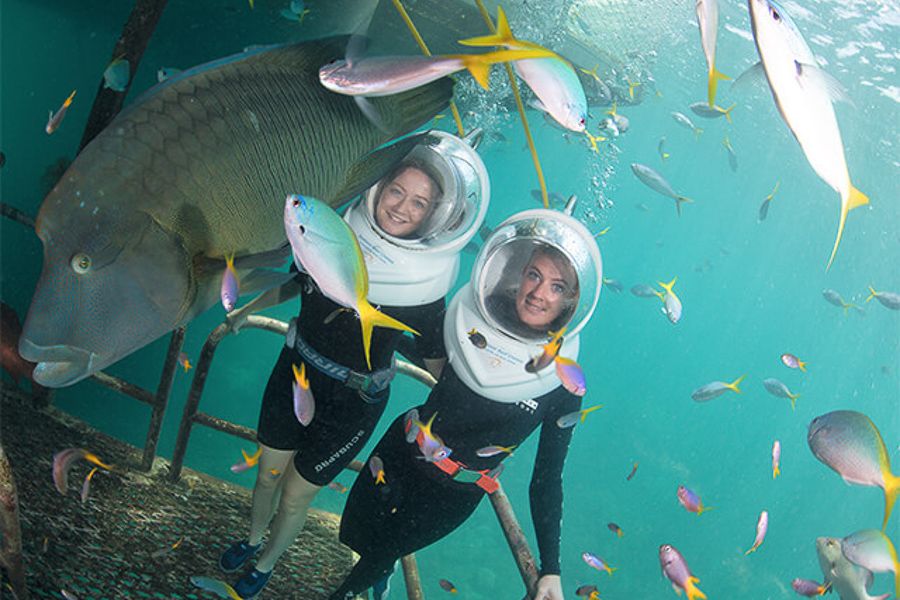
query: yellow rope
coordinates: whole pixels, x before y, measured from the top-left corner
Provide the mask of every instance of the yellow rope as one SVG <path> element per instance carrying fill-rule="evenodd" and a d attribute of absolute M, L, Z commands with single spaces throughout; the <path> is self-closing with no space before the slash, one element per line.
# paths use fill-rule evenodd
<path fill-rule="evenodd" d="M 530 151 L 538 178 L 541 191 L 544 208 L 549 208 L 549 201 L 548 194 L 544 177 L 532 135 L 531 134 L 516 80 L 512 68 L 508 62 L 504 63 L 519 112 Z M 476 0 L 476 3 L 489 29 L 492 33 L 496 33 L 496 29 L 489 14 L 481 0 Z"/>
<path fill-rule="evenodd" d="M 393 0 L 393 4 L 406 24 L 414 38 L 425 56 L 431 56 L 431 53 L 405 9 L 399 0 Z M 450 100 L 450 108 L 460 137 L 464 137 L 465 133 L 460 114 L 453 100 Z"/>

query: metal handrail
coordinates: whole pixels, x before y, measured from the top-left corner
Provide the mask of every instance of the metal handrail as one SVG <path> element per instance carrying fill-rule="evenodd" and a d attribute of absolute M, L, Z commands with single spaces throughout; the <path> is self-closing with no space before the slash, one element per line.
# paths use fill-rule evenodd
<path fill-rule="evenodd" d="M 210 333 L 200 355 L 179 428 L 168 477 L 173 482 L 180 478 L 192 426 L 198 424 L 257 443 L 256 432 L 251 428 L 233 423 L 198 411 L 199 404 L 213 358 L 219 344 L 231 330 L 227 323 L 222 323 Z M 532 597 L 536 589 L 538 573 L 533 555 L 507 496 L 501 486 L 489 496 L 493 507 L 527 590 L 527 598 Z M 401 559 L 409 600 L 424 600 L 423 592 L 413 553 Z M 262 329 L 286 336 L 289 324 L 272 318 L 250 314 L 242 328 Z M 436 384 L 435 378 L 427 371 L 405 361 L 397 361 L 397 371 L 431 387 Z M 347 468 L 359 472 L 364 468 L 364 463 L 354 459 Z"/>

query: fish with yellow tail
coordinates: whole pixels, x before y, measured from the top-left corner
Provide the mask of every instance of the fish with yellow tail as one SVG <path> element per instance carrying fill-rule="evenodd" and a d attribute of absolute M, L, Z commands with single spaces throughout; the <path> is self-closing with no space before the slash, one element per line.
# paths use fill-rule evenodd
<path fill-rule="evenodd" d="M 285 229 L 295 260 L 313 279 L 323 294 L 341 306 L 353 309 L 359 316 L 361 326 L 363 347 L 367 365 L 371 370 L 370 349 L 372 331 L 375 326 L 391 328 L 419 335 L 415 330 L 395 319 L 376 310 L 367 299 L 369 288 L 368 275 L 363 255 L 357 239 L 351 228 L 330 206 L 314 198 L 298 195 L 289 195 L 285 201 L 284 212 Z"/>
<path fill-rule="evenodd" d="M 55 132 L 62 122 L 76 94 L 76 89 L 70 94 L 55 113 L 51 110 L 49 113 L 48 121 L 45 127 L 45 132 L 49 135 Z"/>
<path fill-rule="evenodd" d="M 841 548 L 844 555 L 849 561 L 872 572 L 893 572 L 895 577 L 895 596 L 900 598 L 900 564 L 896 550 L 888 537 L 880 530 L 868 529 L 853 533 L 841 541 Z"/>
<path fill-rule="evenodd" d="M 524 60 L 516 60 L 513 65 L 516 72 L 534 93 L 537 98 L 531 106 L 549 115 L 564 128 L 577 132 L 585 131 L 587 115 L 587 99 L 580 80 L 571 63 L 555 53 L 537 44 L 515 38 L 502 7 L 498 6 L 496 34 L 460 40 L 458 43 L 469 46 L 500 46 L 512 50 L 548 53 L 542 57 L 529 58 L 523 56 Z"/>
<path fill-rule="evenodd" d="M 222 277 L 220 288 L 220 299 L 223 307 L 228 313 L 234 309 L 239 296 L 240 286 L 240 280 L 234 265 L 234 253 L 226 257 L 226 265 Z"/>
<path fill-rule="evenodd" d="M 564 429 L 572 427 L 579 422 L 583 423 L 586 419 L 587 415 L 603 407 L 602 403 L 588 408 L 565 414 L 557 419 L 556 423 L 559 428 Z"/>
<path fill-rule="evenodd" d="M 244 460 L 231 466 L 230 469 L 233 473 L 238 473 L 246 471 L 256 466 L 257 465 L 262 453 L 262 448 L 260 445 L 253 455 L 248 455 L 244 449 L 240 449 Z"/>
<path fill-rule="evenodd" d="M 900 294 L 894 292 L 882 291 L 880 292 L 875 290 L 872 286 L 868 286 L 870 294 L 864 302 L 868 302 L 874 298 L 885 307 L 892 310 L 900 310 Z"/>
<path fill-rule="evenodd" d="M 67 448 L 56 453 L 53 458 L 52 471 L 54 484 L 59 493 L 65 495 L 68 488 L 68 476 L 73 465 L 80 460 L 84 460 L 105 470 L 110 471 L 113 467 L 102 462 L 98 456 L 84 449 L 83 448 Z"/>
<path fill-rule="evenodd" d="M 677 497 L 680 504 L 689 512 L 697 514 L 698 516 L 709 510 L 712 510 L 716 507 L 705 506 L 699 496 L 692 490 L 683 485 L 679 485 L 677 489 Z"/>
<path fill-rule="evenodd" d="M 663 575 L 671 582 L 674 589 L 680 595 L 681 591 L 685 592 L 688 600 L 703 599 L 708 598 L 696 585 L 701 580 L 693 575 L 685 559 L 675 547 L 669 544 L 662 544 L 659 549 L 659 559 Z"/>
<path fill-rule="evenodd" d="M 454 73 L 466 69 L 485 90 L 489 89 L 490 65 L 498 63 L 552 56 L 552 52 L 545 49 L 529 49 L 525 50 L 505 50 L 471 55 L 461 54 L 434 56 L 392 56 L 364 57 L 353 60 L 337 60 L 321 67 L 319 71 L 319 80 L 326 89 L 339 94 L 351 96 L 378 97 L 396 94 L 415 89 Z"/>
<path fill-rule="evenodd" d="M 798 141 L 814 171 L 831 187 L 840 194 L 841 206 L 837 234 L 826 269 L 833 263 L 843 232 L 848 212 L 853 209 L 870 203 L 868 197 L 852 185 L 846 162 L 843 144 L 832 102 L 845 97 L 840 85 L 820 68 L 816 59 L 793 20 L 775 0 L 748 0 L 754 39 L 767 81 L 780 114 Z"/>
<path fill-rule="evenodd" d="M 431 428 L 438 412 L 432 414 L 427 423 L 423 423 L 418 420 L 417 416 L 413 418 L 412 424 L 417 428 L 417 441 L 420 435 L 419 445 L 425 461 L 430 462 L 439 462 L 449 457 L 453 450 L 446 446 L 441 439 L 432 432 Z"/>
<path fill-rule="evenodd" d="M 293 363 L 292 367 L 294 378 L 292 385 L 294 414 L 299 423 L 304 426 L 308 426 L 314 418 L 315 410 L 315 402 L 313 394 L 310 388 L 310 384 L 306 374 L 305 363 L 301 363 L 299 368 Z"/>
<path fill-rule="evenodd" d="M 632 163 L 631 168 L 636 177 L 643 183 L 650 188 L 660 194 L 675 200 L 677 214 L 681 216 L 681 204 L 687 202 L 693 202 L 692 200 L 676 192 L 665 178 L 649 166 L 638 163 Z"/>
<path fill-rule="evenodd" d="M 753 545 L 744 554 L 748 555 L 754 552 L 762 545 L 767 533 L 769 517 L 768 516 L 768 512 L 764 510 L 760 513 L 756 528 L 756 536 Z"/>
<path fill-rule="evenodd" d="M 716 381 L 706 384 L 694 390 L 691 395 L 692 399 L 697 402 L 705 402 L 717 397 L 729 390 L 737 393 L 741 393 L 739 385 L 746 375 L 742 375 L 731 383 Z"/>
<path fill-rule="evenodd" d="M 701 43 L 708 67 L 708 103 L 710 107 L 714 106 L 718 80 L 731 79 L 717 70 L 715 66 L 715 62 L 718 22 L 718 0 L 697 0 L 695 7 L 701 38 Z"/>
<path fill-rule="evenodd" d="M 775 480 L 781 472 L 780 468 L 781 448 L 781 444 L 779 440 L 774 440 L 772 448 L 772 476 Z"/>
<path fill-rule="evenodd" d="M 561 348 L 566 328 L 562 327 L 559 331 L 550 333 L 551 338 L 547 343 L 543 345 L 543 352 L 540 356 L 533 358 L 526 363 L 525 370 L 531 373 L 537 373 L 551 364 L 557 357 Z"/>
<path fill-rule="evenodd" d="M 672 324 L 676 324 L 681 320 L 683 309 L 682 304 L 680 300 L 673 290 L 673 288 L 677 280 L 677 276 L 668 283 L 656 282 L 666 291 L 662 298 L 663 304 L 662 311 Z"/>
<path fill-rule="evenodd" d="M 807 440 L 810 448 L 816 458 L 839 474 L 848 483 L 882 488 L 885 499 L 884 516 L 882 530 L 886 528 L 892 509 L 900 493 L 900 477 L 892 473 L 890 461 L 886 446 L 876 425 L 865 415 L 856 411 L 840 410 L 821 415 L 812 420 L 809 426 Z"/>

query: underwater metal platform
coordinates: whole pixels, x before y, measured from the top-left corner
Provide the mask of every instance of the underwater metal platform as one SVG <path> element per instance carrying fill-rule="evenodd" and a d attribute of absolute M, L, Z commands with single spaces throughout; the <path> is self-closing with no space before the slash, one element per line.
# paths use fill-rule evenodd
<path fill-rule="evenodd" d="M 232 582 L 236 575 L 221 574 L 216 563 L 226 544 L 246 529 L 251 499 L 250 490 L 186 468 L 179 482 L 167 480 L 168 461 L 157 457 L 149 474 L 141 471 L 142 451 L 92 428 L 54 407 L 34 409 L 30 395 L 4 383 L 2 390 L 2 440 L 15 474 L 20 506 L 23 550 L 30 598 L 62 598 L 61 589 L 72 593 L 80 600 L 155 599 L 200 599 L 216 597 L 191 585 L 190 576 L 200 575 Z M 343 580 L 356 559 L 352 551 L 338 542 L 339 516 L 313 509 L 296 543 L 284 554 L 262 598 L 309 600 L 324 599 Z M 67 447 L 80 447 L 91 451 L 116 468 L 111 473 L 97 472 L 91 482 L 90 496 L 83 505 L 80 498 L 81 484 L 90 467 L 83 461 L 72 468 L 66 497 L 57 492 L 52 479 L 52 459 L 55 452 Z M 5 584 L 0 589 L 0 598 L 14 597 Z M 179 540 L 183 540 L 174 551 L 171 547 Z"/>

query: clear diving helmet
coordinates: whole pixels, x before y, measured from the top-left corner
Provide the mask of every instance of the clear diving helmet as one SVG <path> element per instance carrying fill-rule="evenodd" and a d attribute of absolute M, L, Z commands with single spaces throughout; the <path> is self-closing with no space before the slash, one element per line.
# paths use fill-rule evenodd
<path fill-rule="evenodd" d="M 490 399 L 502 402 L 515 402 L 540 396 L 560 385 L 553 362 L 536 372 L 525 368 L 531 359 L 540 356 L 552 333 L 566 327 L 559 355 L 576 360 L 579 349 L 579 334 L 593 314 L 600 296 L 602 277 L 602 258 L 594 237 L 584 225 L 572 217 L 574 196 L 564 212 L 547 209 L 526 210 L 506 219 L 487 239 L 476 258 L 470 281 L 452 299 L 445 319 L 444 338 L 451 367 L 469 388 Z M 539 292 L 536 283 L 548 282 Z M 546 292 L 553 289 L 552 299 Z"/>
<path fill-rule="evenodd" d="M 395 306 L 415 306 L 435 301 L 447 295 L 458 277 L 460 252 L 478 231 L 484 220 L 490 200 L 490 183 L 485 165 L 475 150 L 482 137 L 482 130 L 475 129 L 462 139 L 443 131 L 433 131 L 400 162 L 397 169 L 373 186 L 345 212 L 344 217 L 358 238 L 367 265 L 370 287 L 368 297 L 371 303 Z M 411 235 L 403 237 L 393 236 L 379 225 L 376 215 L 378 206 L 392 179 L 410 167 L 423 171 L 437 186 L 427 216 Z"/>

